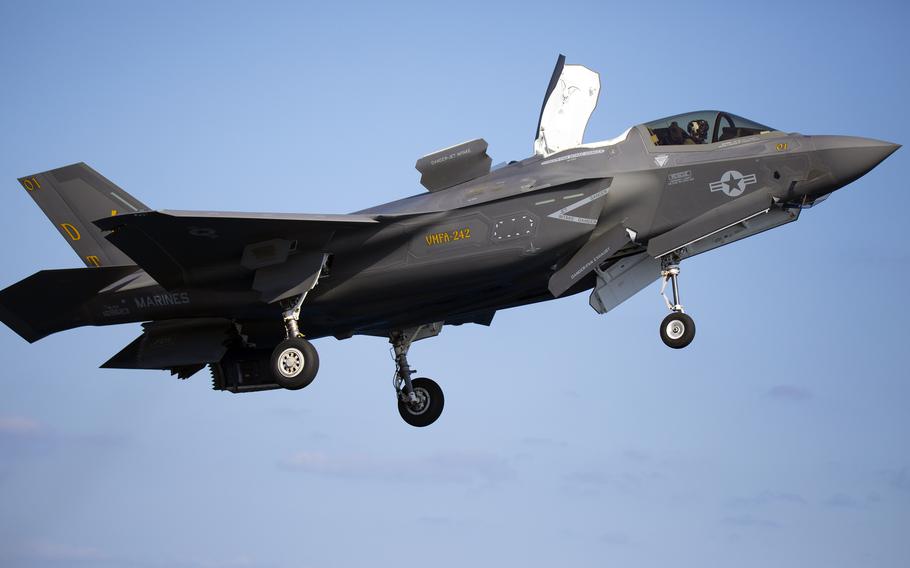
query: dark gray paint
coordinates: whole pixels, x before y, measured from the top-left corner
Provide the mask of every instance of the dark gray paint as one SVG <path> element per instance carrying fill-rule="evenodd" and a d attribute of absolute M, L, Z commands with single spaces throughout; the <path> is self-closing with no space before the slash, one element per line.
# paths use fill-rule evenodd
<path fill-rule="evenodd" d="M 895 144 L 860 138 L 770 133 L 702 146 L 655 146 L 642 125 L 612 146 L 574 148 L 548 157 L 533 156 L 468 181 L 347 215 L 252 214 L 150 211 L 91 218 L 109 206 L 105 193 L 111 187 L 140 210 L 146 207 L 81 164 L 33 176 L 50 182 L 38 192 L 29 191 L 56 224 L 67 211 L 77 214 L 82 231 L 107 237 L 100 245 L 94 238 L 91 251 L 106 255 L 102 268 L 41 272 L 0 292 L 0 319 L 29 342 L 75 326 L 151 321 L 141 339 L 116 356 L 107 366 L 166 368 L 183 377 L 209 363 L 221 363 L 214 378 L 216 387 L 239 392 L 274 387 L 262 373 L 262 360 L 285 335 L 278 301 L 305 289 L 325 254 L 325 269 L 304 303 L 299 326 L 308 337 L 378 335 L 434 322 L 489 324 L 495 311 L 577 293 L 598 286 L 590 301 L 595 310 L 606 312 L 657 277 L 655 256 L 669 253 L 681 259 L 794 220 L 801 209 L 866 173 L 898 148 Z M 744 192 L 734 197 L 710 188 L 733 169 L 750 178 Z M 465 171 L 447 171 L 443 179 L 471 178 L 478 163 L 468 160 Z M 149 338 L 174 344 L 170 351 Z M 82 172 L 78 186 L 67 175 Z"/>

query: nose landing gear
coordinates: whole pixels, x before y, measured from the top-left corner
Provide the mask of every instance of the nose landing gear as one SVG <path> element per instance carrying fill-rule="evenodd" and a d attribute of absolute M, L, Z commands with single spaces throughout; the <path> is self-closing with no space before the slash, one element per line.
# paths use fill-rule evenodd
<path fill-rule="evenodd" d="M 660 335 L 663 342 L 668 346 L 675 349 L 680 349 L 689 345 L 695 337 L 695 324 L 693 319 L 685 313 L 680 301 L 678 277 L 680 270 L 677 259 L 663 258 L 662 262 L 661 273 L 663 280 L 660 293 L 671 313 L 663 319 L 660 325 Z M 673 299 L 672 303 L 665 293 L 668 282 L 671 283 Z"/>

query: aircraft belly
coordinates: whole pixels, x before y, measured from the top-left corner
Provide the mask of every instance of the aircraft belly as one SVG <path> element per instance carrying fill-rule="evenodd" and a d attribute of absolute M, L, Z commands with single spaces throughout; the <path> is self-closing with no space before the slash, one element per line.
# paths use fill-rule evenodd
<path fill-rule="evenodd" d="M 331 283 L 334 274 L 322 282 L 314 289 L 303 310 L 302 323 L 334 333 L 347 327 L 349 331 L 385 325 L 392 326 L 404 321 L 440 321 L 449 316 L 519 304 L 547 293 L 547 283 L 552 267 L 591 228 L 578 226 L 547 232 L 546 227 L 555 221 L 542 221 L 530 210 L 517 209 L 514 213 L 490 217 L 474 214 L 428 227 L 417 234 L 397 251 L 386 256 L 397 260 Z"/>
<path fill-rule="evenodd" d="M 521 248 L 505 248 L 500 250 L 474 251 L 470 255 L 458 256 L 447 255 L 445 259 L 423 262 L 409 262 L 393 269 L 363 273 L 336 286 L 314 289 L 304 308 L 304 316 L 322 314 L 328 319 L 339 321 L 352 319 L 362 322 L 374 319 L 383 320 L 403 312 L 412 313 L 419 311 L 437 314 L 452 310 L 461 311 L 487 305 L 492 298 L 526 294 L 535 289 L 546 290 L 546 267 L 553 262 L 549 255 L 526 256 Z"/>

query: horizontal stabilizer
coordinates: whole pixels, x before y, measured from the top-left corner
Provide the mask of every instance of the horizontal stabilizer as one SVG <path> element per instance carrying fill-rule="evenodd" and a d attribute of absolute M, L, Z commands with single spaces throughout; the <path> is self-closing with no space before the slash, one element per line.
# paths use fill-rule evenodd
<path fill-rule="evenodd" d="M 24 339 L 31 343 L 53 333 L 92 323 L 91 318 L 84 308 L 84 304 L 101 290 L 139 270 L 134 266 L 118 266 L 114 267 L 86 268 L 40 271 L 0 292 L 0 320 Z"/>
<path fill-rule="evenodd" d="M 374 217 L 366 215 L 315 215 L 159 211 L 106 218 L 94 223 L 100 228 L 111 232 L 106 238 L 142 267 L 162 286 L 171 289 L 217 283 L 230 286 L 232 281 L 247 279 L 257 270 L 286 262 L 299 252 L 322 252 L 337 231 L 347 230 L 379 223 Z"/>
<path fill-rule="evenodd" d="M 415 168 L 422 174 L 420 182 L 426 189 L 432 192 L 444 189 L 487 175 L 491 170 L 492 159 L 486 152 L 488 145 L 484 139 L 476 139 L 438 151 L 420 158 L 416 163 Z"/>

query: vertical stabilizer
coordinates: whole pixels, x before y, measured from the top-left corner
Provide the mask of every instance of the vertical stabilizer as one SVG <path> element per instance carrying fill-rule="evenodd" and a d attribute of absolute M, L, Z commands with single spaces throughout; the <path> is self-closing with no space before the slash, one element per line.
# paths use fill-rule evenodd
<path fill-rule="evenodd" d="M 79 163 L 20 178 L 19 183 L 35 201 L 87 267 L 134 265 L 133 261 L 103 237 L 102 231 L 91 223 L 96 220 L 121 214 L 148 211 L 148 207 L 83 163 Z"/>

